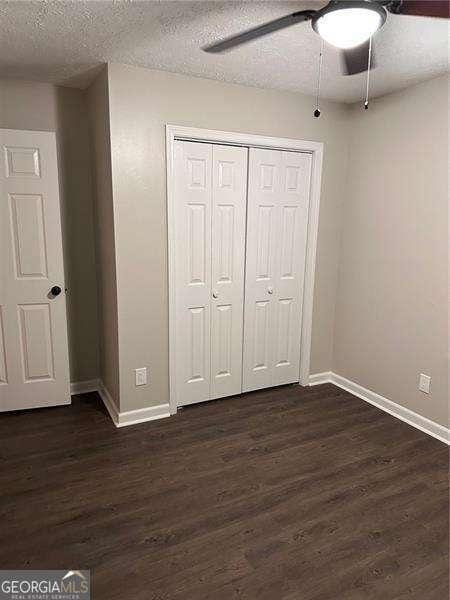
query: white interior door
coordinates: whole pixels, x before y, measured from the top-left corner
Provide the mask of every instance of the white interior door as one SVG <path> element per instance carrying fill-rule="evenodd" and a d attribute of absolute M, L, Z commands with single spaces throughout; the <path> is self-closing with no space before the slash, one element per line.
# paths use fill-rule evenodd
<path fill-rule="evenodd" d="M 177 141 L 174 148 L 173 182 L 174 198 L 173 204 L 174 268 L 175 321 L 173 328 L 171 355 L 174 366 L 177 406 L 190 404 L 241 392 L 243 305 L 247 149 L 193 142 Z"/>
<path fill-rule="evenodd" d="M 0 411 L 49 406 L 70 403 L 69 376 L 65 294 L 55 133 L 7 130 L 3 129 L 0 133 L 0 237 L 1 241 L 0 276 Z"/>
<path fill-rule="evenodd" d="M 247 148 L 215 145 L 213 149 L 212 227 L 212 252 L 211 333 L 211 399 L 240 393 L 242 382 L 242 349 L 243 327 L 244 279 L 247 172 Z"/>
<path fill-rule="evenodd" d="M 246 278 L 245 287 L 244 330 L 243 391 L 247 391 L 299 381 L 301 319 L 305 265 L 311 162 L 311 154 L 251 148 L 249 155 L 249 172 L 247 222 Z"/>
<path fill-rule="evenodd" d="M 174 328 L 174 346 L 172 350 L 176 368 L 177 405 L 181 405 L 210 400 L 210 368 L 211 362 L 210 339 L 211 335 L 210 312 L 211 280 L 211 262 L 212 146 L 207 144 L 177 141 L 174 148 L 174 220 L 175 254 L 175 292 L 176 314 Z"/>

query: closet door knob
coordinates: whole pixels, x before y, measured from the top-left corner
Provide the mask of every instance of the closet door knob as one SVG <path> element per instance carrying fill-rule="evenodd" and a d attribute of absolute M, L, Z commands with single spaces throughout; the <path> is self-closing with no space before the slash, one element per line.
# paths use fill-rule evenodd
<path fill-rule="evenodd" d="M 218 297 L 218 293 L 215 291 L 212 292 L 212 297 L 215 299 L 219 298 Z"/>
<path fill-rule="evenodd" d="M 273 290 L 274 291 L 272 287 L 268 287 L 267 292 L 269 294 L 273 294 Z"/>
<path fill-rule="evenodd" d="M 52 296 L 56 297 L 57 296 L 62 292 L 61 287 L 57 286 L 53 286 L 50 291 Z"/>

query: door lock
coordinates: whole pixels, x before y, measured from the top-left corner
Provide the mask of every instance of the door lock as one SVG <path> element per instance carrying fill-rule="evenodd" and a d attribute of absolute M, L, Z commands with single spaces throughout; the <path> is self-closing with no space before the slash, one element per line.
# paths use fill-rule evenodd
<path fill-rule="evenodd" d="M 213 291 L 212 293 L 212 297 L 215 299 L 219 298 L 218 297 L 218 293 L 217 291 Z"/>
<path fill-rule="evenodd" d="M 273 287 L 268 287 L 267 289 L 267 293 L 269 294 L 273 294 Z"/>

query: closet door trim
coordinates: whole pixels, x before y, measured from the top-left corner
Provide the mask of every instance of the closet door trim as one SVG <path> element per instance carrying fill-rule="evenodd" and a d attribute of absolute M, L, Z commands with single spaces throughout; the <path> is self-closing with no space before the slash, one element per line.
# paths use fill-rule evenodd
<path fill-rule="evenodd" d="M 175 414 L 180 401 L 176 387 L 177 364 L 174 340 L 174 327 L 176 311 L 175 255 L 175 243 L 174 220 L 175 215 L 174 196 L 174 146 L 176 140 L 203 142 L 213 144 L 220 144 L 291 151 L 311 153 L 312 157 L 312 170 L 309 202 L 308 225 L 302 318 L 302 326 L 300 348 L 299 380 L 301 385 L 309 385 L 313 302 L 316 257 L 323 153 L 323 144 L 319 142 L 286 138 L 269 137 L 251 134 L 202 129 L 166 124 L 166 163 L 167 207 L 168 259 L 169 333 L 169 400 L 171 413 Z"/>

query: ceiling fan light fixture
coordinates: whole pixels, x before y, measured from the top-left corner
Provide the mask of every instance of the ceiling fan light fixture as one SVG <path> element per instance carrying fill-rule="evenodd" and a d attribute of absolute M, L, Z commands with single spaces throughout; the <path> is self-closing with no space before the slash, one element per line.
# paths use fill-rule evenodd
<path fill-rule="evenodd" d="M 366 0 L 362 2 L 340 2 L 330 6 L 328 10 L 320 11 L 312 21 L 312 25 L 315 31 L 328 43 L 336 47 L 343 49 L 347 49 L 359 46 L 370 38 L 384 23 L 386 19 L 386 12 L 382 6 L 373 4 Z"/>

